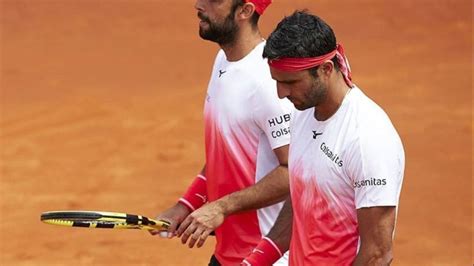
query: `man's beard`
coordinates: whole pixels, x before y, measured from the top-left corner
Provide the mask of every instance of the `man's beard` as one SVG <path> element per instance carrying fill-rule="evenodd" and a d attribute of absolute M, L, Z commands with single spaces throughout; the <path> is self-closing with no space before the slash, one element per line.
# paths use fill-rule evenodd
<path fill-rule="evenodd" d="M 327 96 L 327 89 L 324 85 L 320 80 L 319 78 L 314 78 L 313 76 L 313 80 L 312 87 L 310 93 L 308 93 L 308 98 L 310 99 L 312 107 L 314 106 L 318 106 L 326 100 Z"/>
<path fill-rule="evenodd" d="M 209 25 L 208 29 L 199 28 L 199 34 L 201 38 L 214 42 L 218 43 L 220 45 L 225 45 L 232 44 L 235 40 L 237 33 L 239 29 L 238 25 L 234 21 L 234 17 L 233 13 L 229 14 L 225 19 L 223 23 L 219 25 L 210 21 L 208 18 L 200 13 L 198 13 L 198 17 Z"/>
<path fill-rule="evenodd" d="M 297 106 L 294 106 L 299 110 L 303 110 L 314 107 L 318 106 L 326 100 L 327 96 L 327 89 L 321 81 L 317 78 L 313 77 L 312 79 L 311 89 L 306 93 L 304 95 L 305 98 L 303 103 Z"/>

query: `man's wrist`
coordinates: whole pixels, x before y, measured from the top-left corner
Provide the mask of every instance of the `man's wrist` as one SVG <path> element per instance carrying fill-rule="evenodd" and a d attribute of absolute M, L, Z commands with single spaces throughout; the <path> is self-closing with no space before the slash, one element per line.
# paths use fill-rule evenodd
<path fill-rule="evenodd" d="M 191 212 L 199 208 L 204 205 L 207 201 L 207 180 L 205 176 L 198 174 L 195 178 L 193 182 L 188 188 L 184 195 L 179 199 L 179 203 L 180 202 L 188 208 Z"/>
<path fill-rule="evenodd" d="M 192 212 L 192 211 L 187 205 L 180 201 L 176 202 L 176 203 L 174 207 L 175 208 L 180 212 L 178 213 L 182 213 L 182 214 L 187 216 L 188 214 Z"/>
<path fill-rule="evenodd" d="M 258 244 L 249 256 L 248 256 L 242 261 L 241 265 L 250 266 L 267 266 L 272 265 L 282 257 L 283 255 L 281 251 L 278 247 L 270 238 L 264 237 Z"/>
<path fill-rule="evenodd" d="M 215 203 L 220 212 L 226 217 L 231 214 L 232 214 L 229 206 L 230 206 L 228 201 L 228 197 L 224 197 L 216 201 Z"/>

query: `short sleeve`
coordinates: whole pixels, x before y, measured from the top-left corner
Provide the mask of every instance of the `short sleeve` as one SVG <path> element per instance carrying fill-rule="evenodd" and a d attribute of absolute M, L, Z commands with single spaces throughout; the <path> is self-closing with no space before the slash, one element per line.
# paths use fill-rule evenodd
<path fill-rule="evenodd" d="M 398 206 L 404 171 L 405 160 L 403 148 L 401 141 L 394 128 L 390 125 L 386 128 L 372 128 L 371 132 L 362 132 L 354 143 L 351 148 L 349 162 L 349 174 L 354 189 L 355 197 L 355 204 L 357 209 L 366 207 L 385 206 Z"/>
<path fill-rule="evenodd" d="M 255 95 L 253 104 L 254 108 L 253 117 L 259 128 L 263 131 L 267 138 L 272 149 L 274 149 L 289 144 L 290 140 L 290 127 L 291 113 L 293 108 L 291 103 L 286 99 L 278 99 L 276 83 L 273 79 L 268 79 L 261 83 Z"/>

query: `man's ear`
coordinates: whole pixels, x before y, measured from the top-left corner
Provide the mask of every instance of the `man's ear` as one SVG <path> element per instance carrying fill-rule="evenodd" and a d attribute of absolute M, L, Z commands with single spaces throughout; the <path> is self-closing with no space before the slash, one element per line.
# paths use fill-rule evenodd
<path fill-rule="evenodd" d="M 331 75 L 335 68 L 334 63 L 331 61 L 333 60 L 326 60 L 318 69 L 319 75 L 324 75 L 322 76 L 328 77 Z"/>
<path fill-rule="evenodd" d="M 253 16 L 254 12 L 256 12 L 254 4 L 250 2 L 246 2 L 238 9 L 238 13 L 236 16 L 241 19 L 244 20 L 249 19 Z"/>

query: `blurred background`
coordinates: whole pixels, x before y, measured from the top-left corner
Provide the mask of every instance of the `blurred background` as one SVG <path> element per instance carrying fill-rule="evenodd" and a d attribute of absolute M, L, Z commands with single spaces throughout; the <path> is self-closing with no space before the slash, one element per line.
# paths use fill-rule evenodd
<path fill-rule="evenodd" d="M 39 218 L 42 211 L 68 209 L 110 210 L 153 216 L 173 204 L 200 170 L 204 160 L 202 108 L 208 80 L 218 45 L 199 39 L 194 0 L 0 0 L 0 71 L 0 217 L 0 265 L 207 265 L 214 243 L 211 238 L 202 249 L 189 249 L 176 239 L 160 239 L 141 231 L 113 231 L 55 227 L 40 223 Z M 409 0 L 385 1 L 275 0 L 260 20 L 262 33 L 267 36 L 281 19 L 295 10 L 306 8 L 324 19 L 333 27 L 339 42 L 343 43 L 352 67 L 354 82 L 388 112 L 404 143 L 407 161 L 394 245 L 394 265 L 472 265 L 472 201 L 472 59 L 472 2 L 468 0 Z"/>

